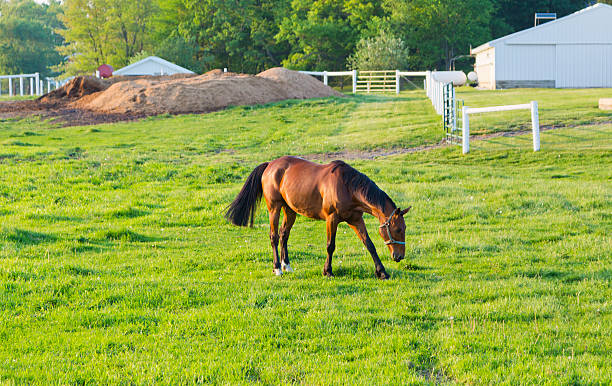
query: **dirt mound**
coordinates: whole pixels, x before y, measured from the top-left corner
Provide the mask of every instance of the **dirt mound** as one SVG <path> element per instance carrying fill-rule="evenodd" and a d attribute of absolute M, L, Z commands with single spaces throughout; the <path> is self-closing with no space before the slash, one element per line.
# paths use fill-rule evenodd
<path fill-rule="evenodd" d="M 259 73 L 257 76 L 275 81 L 281 83 L 283 88 L 286 90 L 290 99 L 304 99 L 324 97 L 335 96 L 344 96 L 342 94 L 325 85 L 321 82 L 313 77 L 299 72 L 280 67 L 276 67 Z"/>
<path fill-rule="evenodd" d="M 289 99 L 303 99 L 343 95 L 308 75 L 282 68 L 273 68 L 255 76 L 242 74 L 225 73 L 220 70 L 214 70 L 198 76 L 169 79 L 164 78 L 148 79 L 137 79 L 117 82 L 101 92 L 94 93 L 75 102 L 76 107 L 98 112 L 121 114 L 132 113 L 151 115 L 165 113 L 177 114 L 215 111 L 229 106 L 261 104 Z"/>
<path fill-rule="evenodd" d="M 39 99 L 42 103 L 49 102 L 53 102 L 57 100 L 68 99 L 77 99 L 106 89 L 110 84 L 104 80 L 89 76 L 80 76 L 73 79 L 63 86 L 46 94 Z"/>
<path fill-rule="evenodd" d="M 175 114 L 212 112 L 230 106 L 262 104 L 289 99 L 304 99 L 343 95 L 310 76 L 282 68 L 274 68 L 255 75 L 239 74 L 213 70 L 201 75 L 189 74 L 179 74 L 168 76 L 118 76 L 103 80 L 88 76 L 77 77 L 62 87 L 47 94 L 36 100 L 13 102 L 0 102 L 0 119 L 36 115 L 46 118 L 53 118 L 67 126 L 113 122 L 140 119 L 147 116 L 165 113 Z"/>

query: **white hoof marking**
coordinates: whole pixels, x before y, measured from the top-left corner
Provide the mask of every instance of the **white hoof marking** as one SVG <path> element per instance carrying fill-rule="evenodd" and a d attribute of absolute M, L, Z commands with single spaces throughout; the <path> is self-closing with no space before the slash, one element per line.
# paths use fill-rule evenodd
<path fill-rule="evenodd" d="M 275 269 L 273 270 L 275 275 L 277 276 L 281 276 L 282 274 L 282 273 L 281 269 Z"/>
<path fill-rule="evenodd" d="M 292 268 L 289 264 L 284 264 L 283 262 L 282 267 L 283 271 L 288 272 L 294 272 Z"/>

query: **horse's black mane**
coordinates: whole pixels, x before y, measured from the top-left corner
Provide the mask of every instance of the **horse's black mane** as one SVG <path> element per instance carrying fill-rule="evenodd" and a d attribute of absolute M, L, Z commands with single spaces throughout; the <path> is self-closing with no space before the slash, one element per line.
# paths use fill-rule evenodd
<path fill-rule="evenodd" d="M 342 161 L 338 160 L 331 163 L 335 165 L 330 172 L 334 173 L 337 169 L 345 185 L 354 192 L 360 192 L 369 203 L 375 205 L 380 208 L 384 208 L 388 199 L 391 202 L 392 206 L 397 207 L 391 198 L 370 179 L 364 174 Z"/>

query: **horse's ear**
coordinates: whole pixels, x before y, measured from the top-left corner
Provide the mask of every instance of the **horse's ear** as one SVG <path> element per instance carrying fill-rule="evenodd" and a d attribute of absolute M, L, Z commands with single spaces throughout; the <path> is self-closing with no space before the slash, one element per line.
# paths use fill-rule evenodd
<path fill-rule="evenodd" d="M 409 206 L 409 207 L 405 209 L 400 211 L 400 215 L 402 215 L 402 216 L 406 214 L 411 208 L 411 206 Z"/>

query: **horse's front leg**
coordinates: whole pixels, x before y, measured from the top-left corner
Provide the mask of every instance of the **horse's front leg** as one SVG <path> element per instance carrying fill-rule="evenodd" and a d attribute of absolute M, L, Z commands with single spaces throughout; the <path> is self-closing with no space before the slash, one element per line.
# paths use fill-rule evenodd
<path fill-rule="evenodd" d="M 358 216 L 360 217 L 349 222 L 348 221 L 349 226 L 354 230 L 357 235 L 364 244 L 371 255 L 374 262 L 375 267 L 376 271 L 376 276 L 380 279 L 384 280 L 390 278 L 384 267 L 368 234 L 366 226 L 362 216 Z"/>
<path fill-rule="evenodd" d="M 327 244 L 327 257 L 324 268 L 323 273 L 324 276 L 333 277 L 332 266 L 332 256 L 335 249 L 335 241 L 337 229 L 339 223 L 338 216 L 334 214 L 331 215 L 326 218 Z"/>

